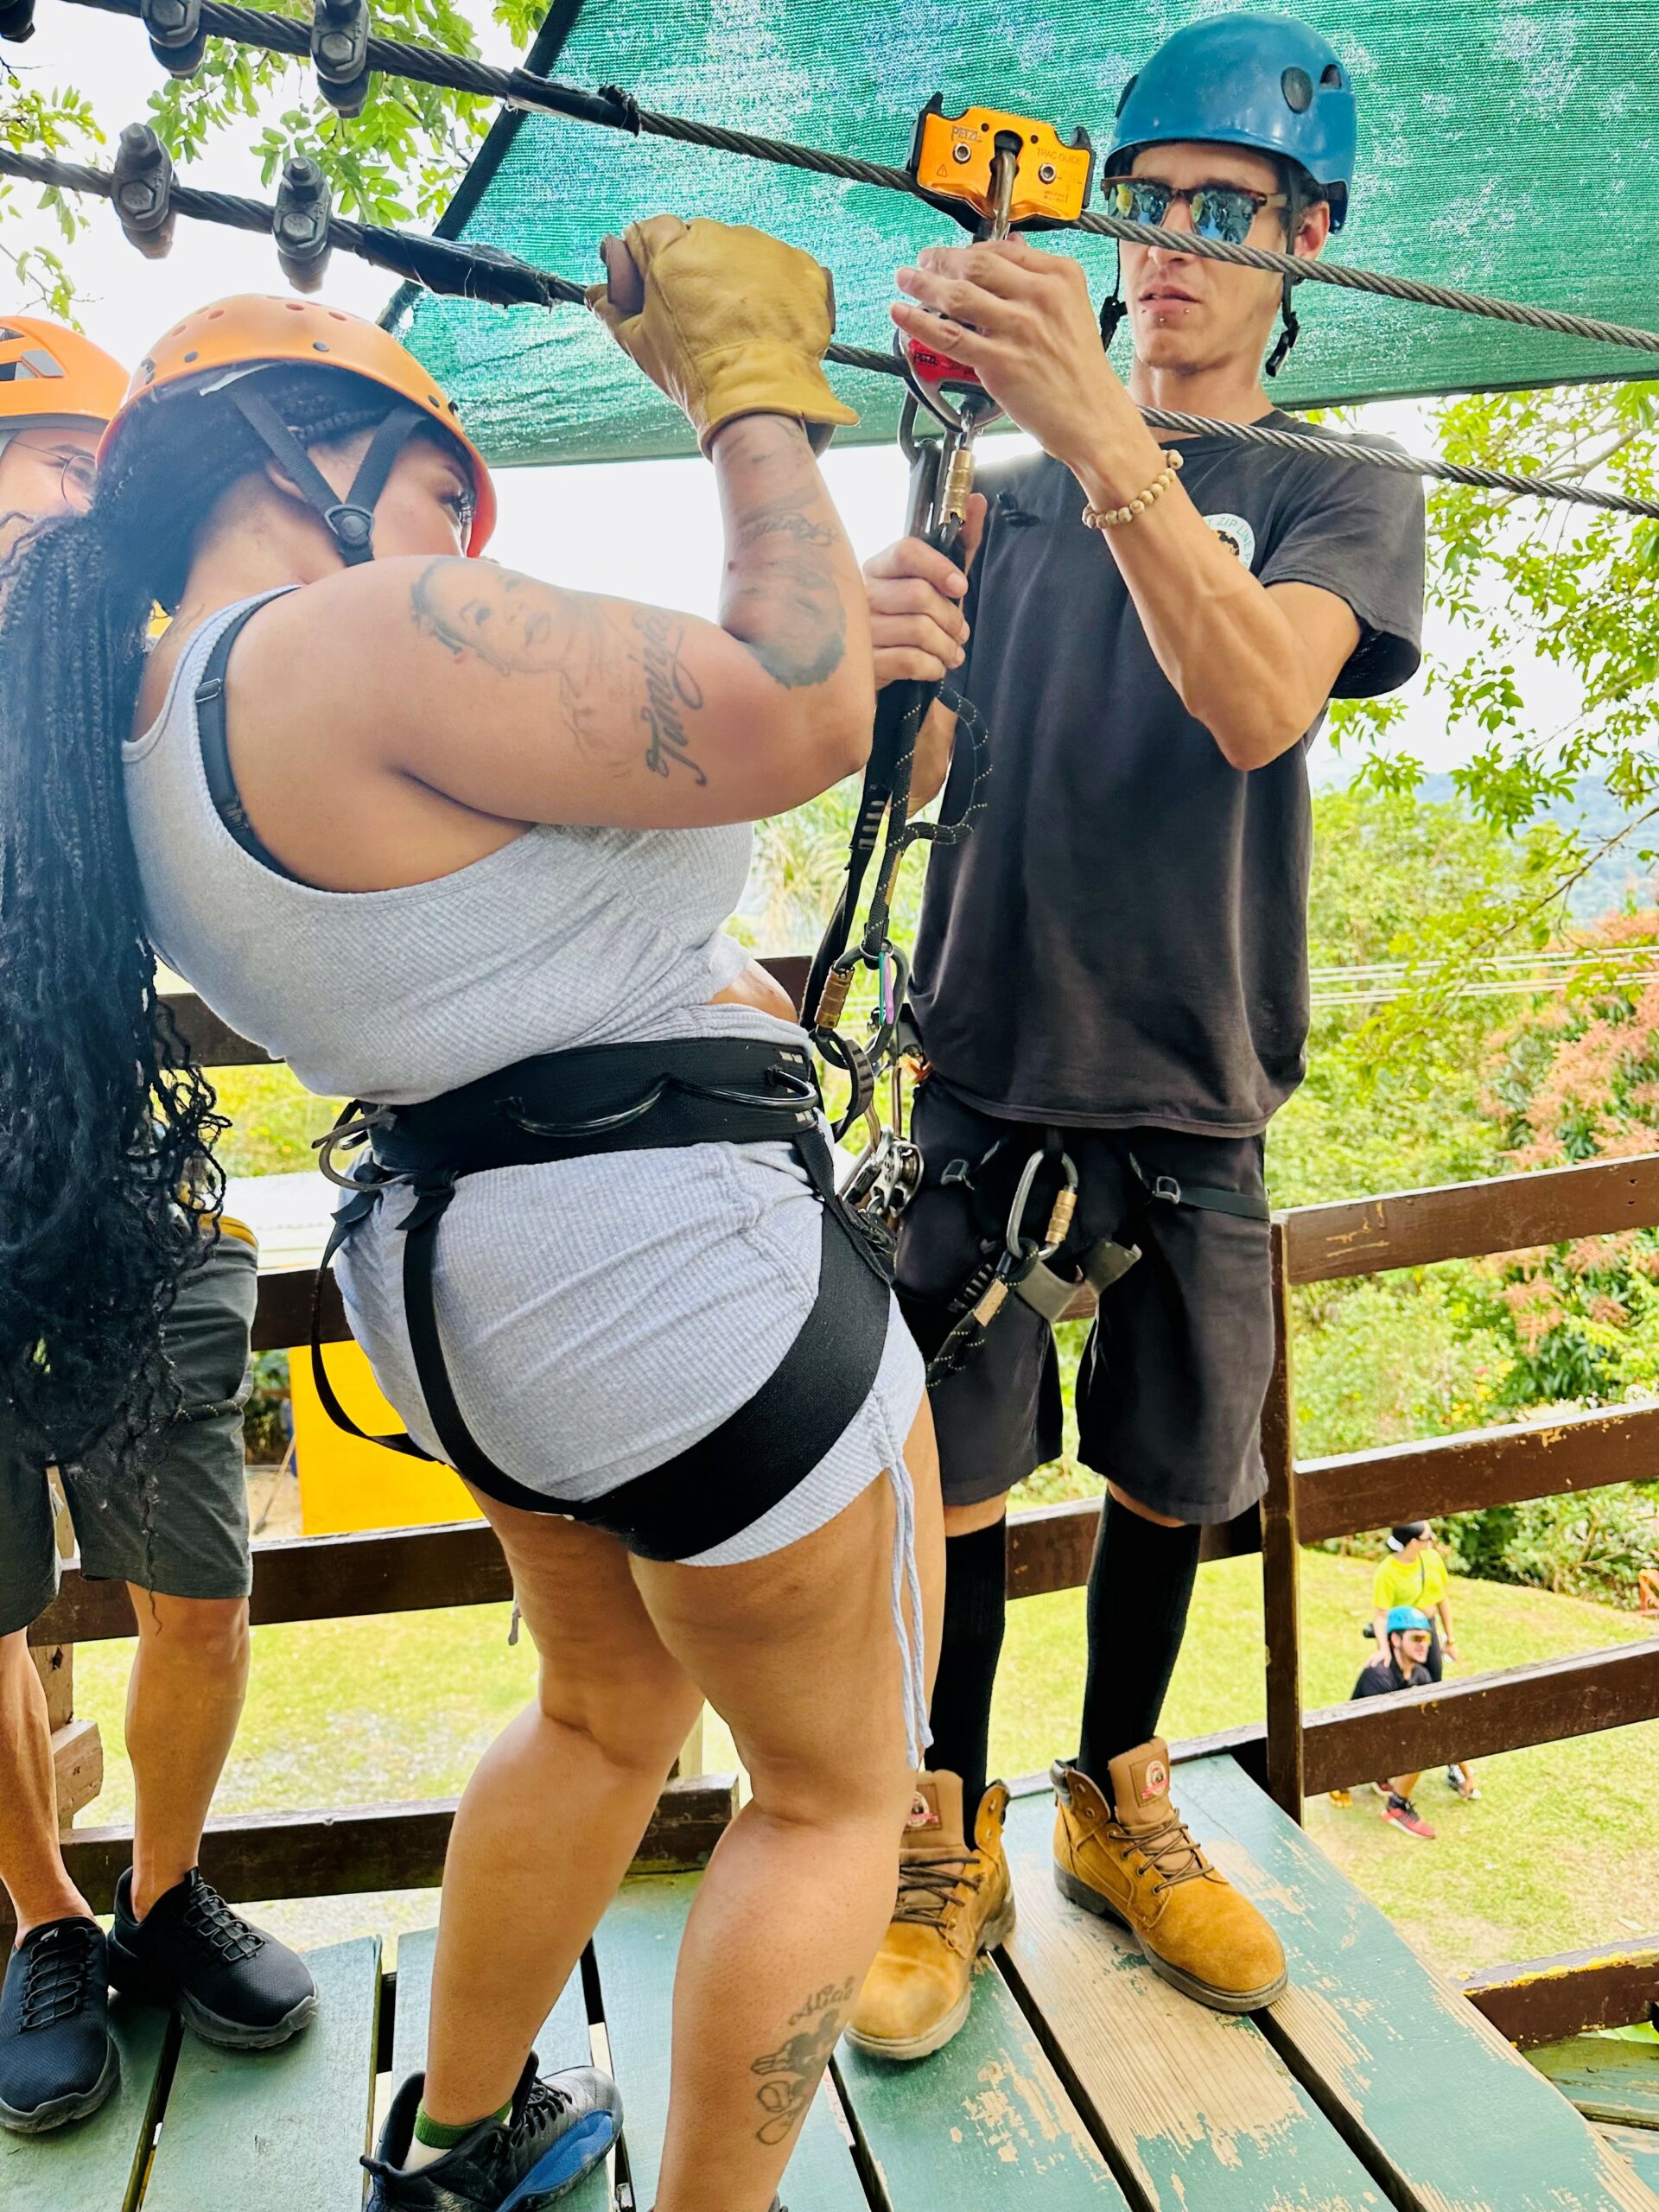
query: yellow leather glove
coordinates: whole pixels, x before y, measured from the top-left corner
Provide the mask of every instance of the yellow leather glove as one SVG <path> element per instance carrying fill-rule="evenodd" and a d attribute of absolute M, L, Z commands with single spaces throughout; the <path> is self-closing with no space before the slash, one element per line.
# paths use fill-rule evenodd
<path fill-rule="evenodd" d="M 588 303 L 639 367 L 686 413 L 706 454 L 718 429 L 738 416 L 761 411 L 800 419 L 816 451 L 823 451 L 837 425 L 855 425 L 860 417 L 835 396 L 821 363 L 836 324 L 830 274 L 810 256 L 753 227 L 662 214 L 629 226 L 622 241 L 606 240 L 607 283 L 588 289 Z"/>

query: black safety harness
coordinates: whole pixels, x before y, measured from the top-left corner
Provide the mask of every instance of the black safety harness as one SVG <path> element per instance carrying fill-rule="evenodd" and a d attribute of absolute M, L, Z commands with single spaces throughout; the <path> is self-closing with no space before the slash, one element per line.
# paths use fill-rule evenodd
<path fill-rule="evenodd" d="M 414 1200 L 402 1217 L 404 1307 L 415 1370 L 443 1458 L 486 1496 L 505 1503 L 546 1512 L 549 1500 L 501 1471 L 478 1444 L 460 1408 L 448 1370 L 435 1303 L 435 1270 L 439 1227 L 462 1176 L 496 1169 L 711 1142 L 789 1142 L 823 1205 L 819 1280 L 812 1307 L 786 1354 L 758 1392 L 700 1442 L 588 1504 L 562 1504 L 566 1516 L 611 1531 L 648 1558 L 682 1559 L 723 1542 L 761 1518 L 806 1478 L 852 1421 L 877 1377 L 889 1328 L 889 1279 L 886 1256 L 837 1195 L 817 1082 L 804 1049 L 758 1040 L 709 1039 L 595 1047 L 533 1057 L 426 1102 L 397 1108 L 349 1105 L 321 1148 L 323 1170 L 350 1192 L 334 1218 L 314 1300 L 311 1349 L 319 1395 L 331 1419 L 351 1433 L 420 1459 L 432 1457 L 406 1434 L 367 1437 L 341 1407 L 327 1376 L 320 1340 L 321 1271 L 391 1189 L 407 1187 Z M 335 1166 L 335 1153 L 367 1143 L 369 1157 L 347 1176 Z"/>

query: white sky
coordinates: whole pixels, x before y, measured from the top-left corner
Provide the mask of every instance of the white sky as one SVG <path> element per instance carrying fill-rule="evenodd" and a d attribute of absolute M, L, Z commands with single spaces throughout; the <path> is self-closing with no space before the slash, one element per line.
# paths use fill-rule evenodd
<path fill-rule="evenodd" d="M 559 583 L 713 613 L 721 551 L 711 475 L 705 463 L 695 460 L 500 472 L 501 524 L 490 550 L 504 562 Z M 149 263 L 127 245 L 108 206 L 92 203 L 91 225 L 69 251 L 87 334 L 122 360 L 136 359 L 151 340 L 188 309 L 229 292 L 285 289 L 270 241 L 180 219 L 169 257 Z M 35 36 L 26 47 L 4 48 L 5 59 L 24 79 L 51 86 L 69 82 L 89 97 L 112 144 L 122 124 L 142 118 L 158 73 L 139 22 L 39 0 Z M 906 469 L 892 448 L 832 449 L 824 474 L 861 557 L 896 536 L 904 512 Z M 223 135 L 188 172 L 190 182 L 265 196 L 250 148 L 257 129 L 248 122 Z M 1410 687 L 1410 712 L 1400 743 L 1434 770 L 1451 767 L 1473 747 L 1447 733 L 1420 678 Z M 330 264 L 325 295 L 331 302 L 373 317 L 390 297 L 394 280 L 338 252 Z M 56 242 L 55 221 L 36 212 L 29 188 L 16 188 L 3 215 L 5 245 L 14 252 L 29 241 Z M 1559 722 L 1571 709 L 1571 690 L 1559 671 L 1544 665 L 1519 671 L 1541 724 Z M 1367 410 L 1365 421 L 1421 452 L 1428 442 L 1419 409 L 1401 404 Z M 511 60 L 499 32 L 480 26 L 480 41 L 490 60 Z M 1313 763 L 1320 779 L 1342 771 L 1323 743 Z"/>

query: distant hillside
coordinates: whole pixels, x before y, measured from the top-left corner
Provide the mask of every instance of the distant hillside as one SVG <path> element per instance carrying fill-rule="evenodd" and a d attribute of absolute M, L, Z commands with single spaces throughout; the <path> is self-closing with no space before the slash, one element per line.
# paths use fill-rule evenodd
<path fill-rule="evenodd" d="M 1659 903 L 1659 861 L 1645 862 L 1638 856 L 1643 849 L 1659 849 L 1658 817 L 1632 834 L 1627 843 L 1603 858 L 1577 886 L 1570 906 L 1575 918 L 1587 921 L 1622 907 L 1630 893 L 1639 906 Z M 1599 779 L 1585 778 L 1577 785 L 1573 800 L 1548 809 L 1550 817 L 1578 830 L 1591 848 L 1614 834 L 1629 817 Z M 1439 803 L 1456 800 L 1459 795 L 1450 773 L 1427 774 L 1420 788 L 1423 798 Z M 1345 780 L 1339 772 L 1331 782 Z"/>

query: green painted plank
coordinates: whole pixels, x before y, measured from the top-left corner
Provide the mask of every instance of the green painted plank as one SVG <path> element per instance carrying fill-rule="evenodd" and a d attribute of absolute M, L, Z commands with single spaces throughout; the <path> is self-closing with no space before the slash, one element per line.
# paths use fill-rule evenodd
<path fill-rule="evenodd" d="M 1385 2198 L 1249 2018 L 1224 2015 L 1195 2004 L 1160 1980 L 1122 1931 L 1071 1904 L 1056 1891 L 1052 1878 L 1053 1801 L 1046 1794 L 1014 1804 L 1007 1832 L 1020 1921 L 1004 1952 L 1010 1975 L 1043 2016 L 1066 2074 L 1101 2124 L 1121 2164 L 1156 2212 L 1385 2212 Z"/>
<path fill-rule="evenodd" d="M 134 2006 L 118 1998 L 111 2001 L 110 2024 L 121 2056 L 121 2083 L 100 2110 L 86 2120 L 30 2139 L 0 2131 L 0 2203 L 6 2212 L 122 2212 L 135 2199 L 158 2108 L 170 2028 L 167 2016 L 154 2007 Z"/>
<path fill-rule="evenodd" d="M 397 1960 L 397 1986 L 391 2076 L 394 2088 L 410 2075 L 423 2069 L 436 1929 L 429 1929 L 399 1936 Z M 593 2063 L 592 2047 L 579 1973 L 572 1975 L 537 2037 L 535 2048 L 543 2074 Z M 610 2193 L 606 2165 L 600 2165 L 560 2203 L 570 2212 L 607 2212 Z"/>
<path fill-rule="evenodd" d="M 379 1988 L 379 1940 L 365 1936 L 308 1954 L 321 1999 L 317 2018 L 307 2031 L 276 2052 L 236 2053 L 214 2050 L 188 2032 L 184 2037 L 142 2212 L 204 2212 L 215 2206 L 234 2212 L 359 2212 L 365 2179 L 358 2161 L 367 2146 L 372 2107 Z"/>
<path fill-rule="evenodd" d="M 1628 2161 L 1649 2190 L 1659 2196 L 1659 2130 L 1598 2123 L 1594 2130 L 1603 2141 Z"/>
<path fill-rule="evenodd" d="M 1501 2037 L 1449 1980 L 1426 1966 L 1389 1923 L 1227 1757 L 1183 1766 L 1179 1776 L 1182 1808 L 1217 1863 L 1273 1920 L 1289 1955 L 1291 1987 L 1268 2016 L 1268 2031 L 1305 2083 L 1362 2143 L 1368 2160 L 1405 2202 L 1468 2212 L 1659 2212 L 1657 2199 L 1599 2141 L 1571 2106 Z M 1478 2125 L 1435 2125 L 1434 2115 L 1478 2115 Z"/>
<path fill-rule="evenodd" d="M 1659 2128 L 1659 2044 L 1584 2034 L 1527 2052 L 1529 2062 L 1547 2077 L 1588 2119 L 1637 2127 Z"/>
<path fill-rule="evenodd" d="M 698 1875 L 641 1877 L 626 1884 L 602 1922 L 594 1940 L 607 2037 L 625 2107 L 625 2136 L 636 2204 L 649 2208 L 655 2199 L 669 2099 L 671 1996 L 680 1938 Z M 868 2212 L 868 2202 L 828 2093 L 821 2090 L 805 2117 L 781 2188 L 789 2212 Z"/>
<path fill-rule="evenodd" d="M 1029 2025 L 995 1966 L 981 1961 L 968 2022 L 949 2045 L 924 2061 L 900 2065 L 872 2057 L 843 2044 L 836 2059 L 843 2094 L 881 2178 L 892 2212 L 1015 2212 L 1028 2205 L 1041 2212 L 1128 2212 L 1125 2199 Z"/>

